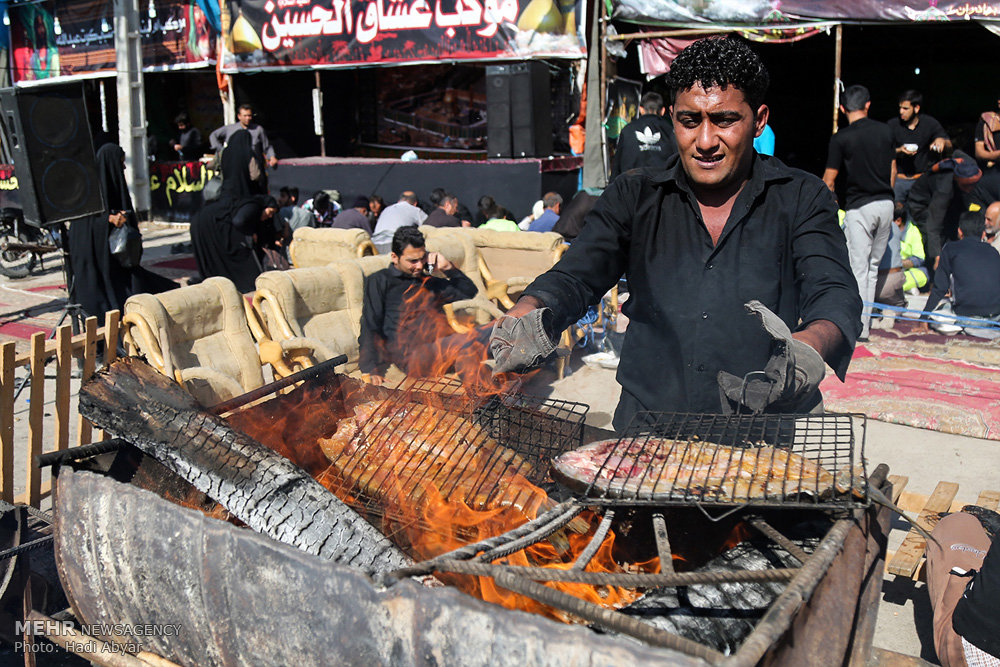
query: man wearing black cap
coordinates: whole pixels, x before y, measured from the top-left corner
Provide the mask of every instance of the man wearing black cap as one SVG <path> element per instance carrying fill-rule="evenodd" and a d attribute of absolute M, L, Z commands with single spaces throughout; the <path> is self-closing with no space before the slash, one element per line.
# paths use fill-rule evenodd
<path fill-rule="evenodd" d="M 359 228 L 371 235 L 373 231 L 371 223 L 368 217 L 369 207 L 369 199 L 364 196 L 357 196 L 351 207 L 343 210 L 336 216 L 331 226 L 332 228 L 341 229 L 346 229 Z"/>

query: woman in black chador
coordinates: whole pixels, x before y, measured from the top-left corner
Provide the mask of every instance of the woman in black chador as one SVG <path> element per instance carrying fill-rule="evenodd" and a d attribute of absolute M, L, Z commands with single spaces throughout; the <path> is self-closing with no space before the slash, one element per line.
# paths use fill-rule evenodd
<path fill-rule="evenodd" d="M 233 281 L 240 292 L 245 293 L 255 290 L 255 280 L 262 270 L 263 245 L 273 232 L 273 217 L 277 210 L 277 202 L 271 197 L 261 194 L 258 183 L 251 176 L 254 166 L 264 164 L 255 158 L 251 150 L 248 131 L 240 130 L 232 135 L 222 155 L 221 166 L 223 181 L 219 198 L 203 207 L 192 220 L 190 232 L 197 266 L 202 277 L 223 276 Z"/>
<path fill-rule="evenodd" d="M 124 175 L 124 150 L 116 144 L 105 144 L 96 153 L 99 182 L 105 205 L 106 211 L 70 222 L 67 236 L 70 267 L 71 300 L 81 305 L 86 314 L 98 317 L 102 325 L 106 311 L 123 308 L 126 299 L 134 293 L 157 293 L 178 287 L 175 282 L 141 267 L 123 268 L 111 254 L 109 244 L 109 235 L 113 228 L 125 225 L 139 226 Z"/>

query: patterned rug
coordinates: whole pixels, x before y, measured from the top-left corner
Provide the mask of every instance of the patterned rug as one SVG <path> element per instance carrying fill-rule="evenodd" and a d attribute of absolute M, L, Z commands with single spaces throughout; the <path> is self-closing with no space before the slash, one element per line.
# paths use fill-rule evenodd
<path fill-rule="evenodd" d="M 917 354 L 899 354 L 876 349 L 868 345 L 860 345 L 856 348 L 845 384 L 831 374 L 821 384 L 826 409 L 838 412 L 858 412 L 878 420 L 945 432 L 1000 441 L 1000 368 L 992 368 L 961 361 L 928 357 Z"/>
<path fill-rule="evenodd" d="M 882 329 L 872 328 L 869 342 L 865 344 L 869 350 L 907 355 L 914 354 L 938 359 L 964 361 L 975 364 L 1000 368 L 1000 339 L 991 341 L 963 334 L 946 335 L 922 329 L 917 323 L 897 318 L 893 327 Z"/>

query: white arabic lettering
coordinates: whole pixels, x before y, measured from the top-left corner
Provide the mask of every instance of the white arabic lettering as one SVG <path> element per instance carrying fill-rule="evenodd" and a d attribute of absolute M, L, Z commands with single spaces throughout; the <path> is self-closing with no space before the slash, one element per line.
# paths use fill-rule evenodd
<path fill-rule="evenodd" d="M 482 5 L 476 0 L 456 0 L 455 8 L 455 12 L 451 14 L 445 14 L 441 8 L 441 1 L 438 0 L 435 10 L 435 24 L 439 27 L 472 26 L 479 25 L 482 20 Z"/>
<path fill-rule="evenodd" d="M 496 34 L 500 23 L 516 21 L 519 10 L 518 0 L 454 0 L 454 8 L 448 12 L 442 8 L 442 0 L 434 0 L 433 10 L 429 0 L 367 0 L 362 10 L 353 15 L 351 0 L 330 0 L 331 8 L 315 5 L 301 9 L 313 0 L 271 0 L 268 7 L 272 17 L 261 27 L 261 43 L 266 51 L 292 47 L 297 39 L 343 34 L 353 27 L 355 39 L 361 44 L 367 44 L 375 40 L 379 33 L 409 30 L 425 30 L 433 24 L 453 35 L 455 27 L 481 27 L 475 33 L 488 39 Z"/>
<path fill-rule="evenodd" d="M 379 13 L 376 5 L 377 1 L 369 3 L 362 15 L 358 17 L 355 33 L 359 43 L 366 44 L 374 40 L 379 30 Z"/>
<path fill-rule="evenodd" d="M 283 18 L 273 15 L 270 21 L 262 26 L 261 40 L 263 48 L 270 51 L 276 50 L 286 38 L 298 38 L 342 34 L 347 26 L 348 30 L 352 22 L 350 0 L 334 0 L 332 10 L 317 6 L 306 12 L 285 11 Z"/>
<path fill-rule="evenodd" d="M 495 35 L 499 24 L 504 19 L 511 23 L 517 19 L 518 5 L 516 0 L 486 0 L 483 20 L 487 25 L 475 33 L 483 37 L 491 37 Z"/>
<path fill-rule="evenodd" d="M 1000 8 L 990 4 L 982 3 L 974 5 L 966 2 L 964 5 L 951 7 L 945 12 L 949 15 L 954 15 L 968 18 L 975 15 L 987 17 L 1000 15 Z"/>

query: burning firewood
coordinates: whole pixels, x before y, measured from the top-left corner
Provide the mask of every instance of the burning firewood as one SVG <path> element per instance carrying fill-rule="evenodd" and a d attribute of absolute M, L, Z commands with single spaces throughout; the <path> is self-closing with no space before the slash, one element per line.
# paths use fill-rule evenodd
<path fill-rule="evenodd" d="M 369 574 L 387 572 L 412 562 L 382 534 L 295 464 L 228 425 L 225 421 L 204 411 L 181 387 L 140 360 L 127 358 L 117 361 L 84 384 L 80 392 L 80 412 L 95 424 L 119 435 L 158 460 L 206 494 L 225 506 L 234 516 L 258 532 L 323 558 L 355 567 Z"/>

